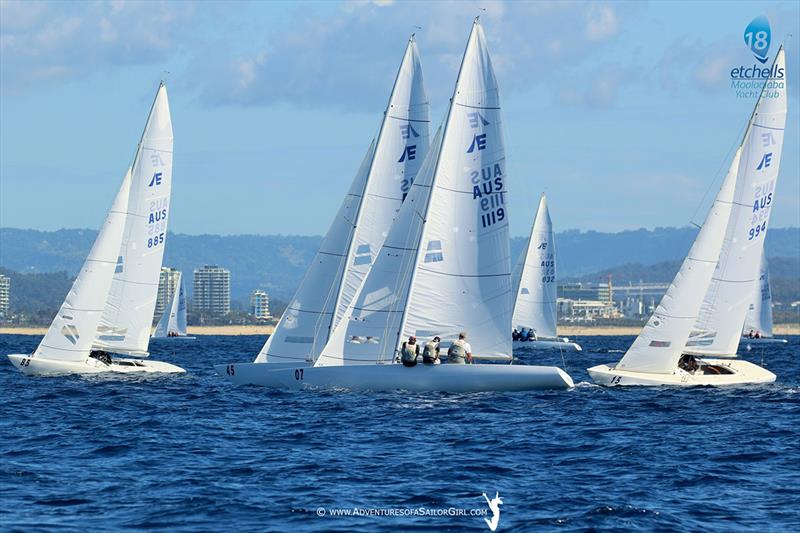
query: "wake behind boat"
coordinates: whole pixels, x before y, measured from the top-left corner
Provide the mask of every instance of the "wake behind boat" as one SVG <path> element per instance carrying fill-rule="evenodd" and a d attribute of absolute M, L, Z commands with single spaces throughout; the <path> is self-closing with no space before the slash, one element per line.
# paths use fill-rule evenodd
<path fill-rule="evenodd" d="M 166 88 L 162 82 L 159 87 L 131 168 L 126 175 L 103 225 L 61 308 L 34 354 L 12 354 L 8 356 L 15 368 L 28 375 L 84 374 L 106 372 L 181 373 L 184 369 L 168 363 L 146 360 L 152 319 L 166 235 L 171 185 L 173 135 Z M 131 358 L 112 358 L 112 354 L 122 354 Z"/>

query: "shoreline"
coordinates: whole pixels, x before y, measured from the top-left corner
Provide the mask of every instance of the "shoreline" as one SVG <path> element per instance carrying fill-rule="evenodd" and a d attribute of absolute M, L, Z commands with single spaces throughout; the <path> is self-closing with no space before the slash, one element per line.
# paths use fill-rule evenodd
<path fill-rule="evenodd" d="M 188 335 L 221 335 L 226 336 L 257 335 L 264 336 L 272 334 L 276 326 L 268 325 L 230 325 L 226 326 L 188 326 Z M 561 336 L 580 338 L 581 337 L 606 336 L 635 336 L 641 331 L 641 327 L 633 326 L 560 326 L 558 333 Z M 0 327 L 0 335 L 10 334 L 21 335 L 37 335 L 42 336 L 47 332 L 47 327 Z M 776 336 L 789 335 L 800 335 L 800 324 L 776 324 L 773 331 Z"/>

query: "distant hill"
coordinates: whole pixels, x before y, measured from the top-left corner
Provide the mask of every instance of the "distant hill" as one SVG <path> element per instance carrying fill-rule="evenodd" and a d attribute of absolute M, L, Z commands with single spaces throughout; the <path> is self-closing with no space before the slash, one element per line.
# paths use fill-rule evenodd
<path fill-rule="evenodd" d="M 664 283 L 672 280 L 680 267 L 682 260 L 660 262 L 652 265 L 644 265 L 640 263 L 629 263 L 590 274 L 561 278 L 561 282 L 569 281 L 586 282 L 593 283 L 606 281 L 610 276 L 614 285 L 636 284 L 640 282 L 649 283 Z M 800 257 L 774 257 L 769 259 L 770 279 L 773 301 L 786 303 L 800 300 Z"/>
<path fill-rule="evenodd" d="M 169 234 L 164 263 L 188 273 L 187 288 L 191 294 L 191 272 L 204 264 L 218 264 L 232 271 L 232 297 L 243 302 L 252 290 L 262 287 L 278 300 L 289 300 L 302 278 L 321 241 L 320 236 L 195 235 Z M 624 280 L 667 281 L 673 276 L 679 262 L 685 255 L 695 236 L 695 227 L 644 229 L 615 233 L 569 230 L 555 236 L 560 278 L 593 277 L 595 281 L 610 269 L 628 269 L 612 272 L 616 283 Z M 50 232 L 9 228 L 0 228 L 0 266 L 23 273 L 44 273 L 65 272 L 72 277 L 78 271 L 96 235 L 94 230 L 67 229 Z M 767 241 L 767 256 L 800 260 L 800 228 L 771 228 Z M 524 238 L 512 239 L 512 260 L 516 260 L 524 244 Z M 773 262 L 773 271 L 781 266 Z"/>

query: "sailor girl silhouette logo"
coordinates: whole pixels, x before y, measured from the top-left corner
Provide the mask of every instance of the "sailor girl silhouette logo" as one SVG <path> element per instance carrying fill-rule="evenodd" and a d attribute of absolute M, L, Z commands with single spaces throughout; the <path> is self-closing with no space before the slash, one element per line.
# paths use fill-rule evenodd
<path fill-rule="evenodd" d="M 491 519 L 485 517 L 484 520 L 492 532 L 496 531 L 499 524 L 500 516 L 500 506 L 504 502 L 496 491 L 496 496 L 490 500 L 486 494 L 487 493 L 483 493 L 483 497 L 485 498 L 488 505 L 492 513 Z"/>
<path fill-rule="evenodd" d="M 744 40 L 747 45 L 758 61 L 762 63 L 766 63 L 771 41 L 771 31 L 768 19 L 764 16 L 760 16 L 753 19 L 744 30 Z"/>

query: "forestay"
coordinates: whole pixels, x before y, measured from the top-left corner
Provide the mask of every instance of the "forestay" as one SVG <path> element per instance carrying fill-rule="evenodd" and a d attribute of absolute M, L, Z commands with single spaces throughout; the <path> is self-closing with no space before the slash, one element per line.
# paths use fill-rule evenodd
<path fill-rule="evenodd" d="M 350 190 L 298 290 L 271 337 L 266 342 L 255 362 L 307 361 L 317 357 L 347 308 L 352 302 L 373 264 L 376 256 L 428 150 L 429 138 L 429 104 L 425 91 L 417 46 L 412 35 L 407 47 L 393 87 L 376 142 L 370 147 Z"/>
<path fill-rule="evenodd" d="M 151 110 L 134 160 L 125 228 L 121 245 L 118 251 L 113 281 L 98 329 L 94 348 L 124 354 L 146 356 L 148 347 L 167 232 L 172 178 L 173 134 L 166 87 L 161 83 Z"/>
<path fill-rule="evenodd" d="M 445 343 L 462 331 L 467 329 L 474 354 L 490 357 L 510 357 L 511 291 L 510 258 L 505 180 L 506 176 L 498 91 L 482 28 L 476 18 L 467 46 L 441 139 L 437 138 L 362 289 L 317 362 L 318 366 L 393 361 L 400 339 L 413 334 L 421 338 L 439 335 Z"/>
<path fill-rule="evenodd" d="M 513 293 L 515 297 L 512 325 L 519 330 L 532 328 L 538 337 L 551 338 L 557 337 L 557 300 L 555 251 L 552 224 L 545 195 L 542 194 L 529 238 L 515 268 L 513 278 Z"/>
<path fill-rule="evenodd" d="M 742 333 L 746 335 L 751 332 L 757 333 L 762 337 L 773 337 L 772 303 L 768 264 L 764 250 L 762 250 L 759 278 L 755 284 L 752 296 L 752 302 L 748 309 Z"/>
<path fill-rule="evenodd" d="M 125 224 L 131 181 L 131 171 L 129 168 L 102 227 L 83 265 L 59 311 L 33 356 L 52 360 L 81 362 L 88 358 L 112 280 Z"/>
<path fill-rule="evenodd" d="M 687 352 L 703 355 L 735 355 L 753 292 L 753 286 L 759 276 L 759 268 L 772 207 L 775 201 L 775 192 L 781 157 L 787 110 L 785 54 L 782 46 L 777 53 L 771 72 L 778 76 L 769 80 L 762 91 L 743 141 L 738 181 L 735 193 L 734 204 L 717 267 L 705 297 L 695 328 L 696 332 L 687 343 Z"/>
<path fill-rule="evenodd" d="M 721 247 L 731 210 L 741 152 L 737 150 L 729 170 L 702 227 L 681 267 L 655 311 L 631 347 L 616 366 L 617 369 L 639 372 L 671 374 L 676 368 L 685 343 L 697 318 L 706 288 L 710 282 Z"/>

